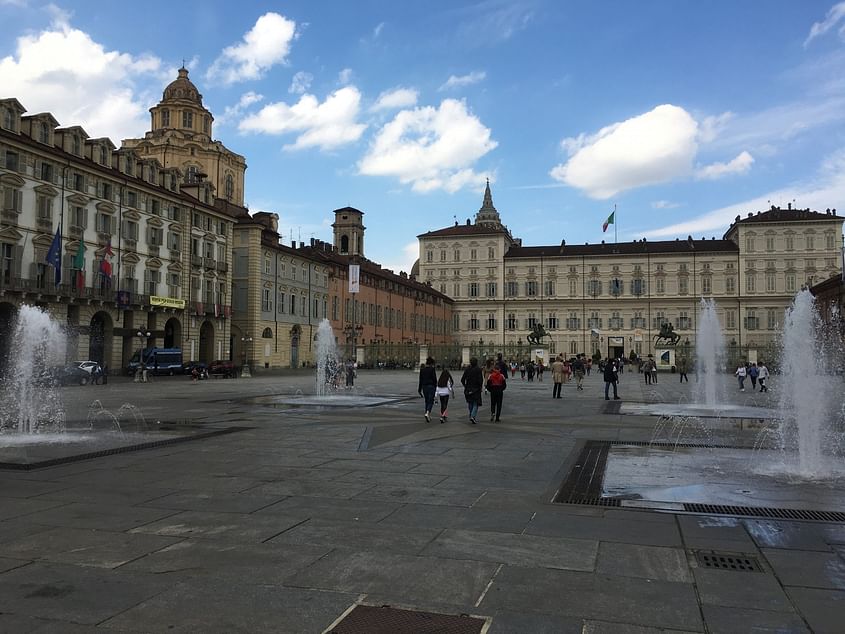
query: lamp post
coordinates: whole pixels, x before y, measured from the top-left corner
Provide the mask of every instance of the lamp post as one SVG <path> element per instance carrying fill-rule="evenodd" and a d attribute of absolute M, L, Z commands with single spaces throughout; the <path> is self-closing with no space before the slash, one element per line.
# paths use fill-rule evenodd
<path fill-rule="evenodd" d="M 241 377 L 251 378 L 251 374 L 250 367 L 248 361 L 247 347 L 252 345 L 251 344 L 254 339 L 250 336 L 246 336 L 241 338 L 242 345 L 242 349 L 243 361 L 241 371 Z"/>
<path fill-rule="evenodd" d="M 135 372 L 134 382 L 147 382 L 147 372 L 145 356 L 145 351 L 147 347 L 147 343 L 151 335 L 150 331 L 140 329 L 135 333 L 139 340 L 140 349 L 139 352 L 139 365 Z"/>

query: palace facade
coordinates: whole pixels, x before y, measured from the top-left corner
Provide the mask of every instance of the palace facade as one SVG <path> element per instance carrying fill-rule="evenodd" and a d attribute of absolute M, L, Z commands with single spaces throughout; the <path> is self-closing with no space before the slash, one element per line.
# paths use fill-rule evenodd
<path fill-rule="evenodd" d="M 454 299 L 453 334 L 460 344 L 505 349 L 517 348 L 538 323 L 550 334 L 543 341 L 551 354 L 599 353 L 604 356 L 648 355 L 661 351 L 654 339 L 666 322 L 681 336 L 681 345 L 694 346 L 700 301 L 705 298 L 715 299 L 728 344 L 737 356 L 752 358 L 773 353 L 784 310 L 798 290 L 839 273 L 843 220 L 834 210 L 818 211 L 777 207 L 736 218 L 722 238 L 657 241 L 638 240 L 624 243 L 567 244 L 565 240 L 550 246 L 525 246 L 502 223 L 488 184 L 475 220 L 419 235 L 419 278 Z"/>

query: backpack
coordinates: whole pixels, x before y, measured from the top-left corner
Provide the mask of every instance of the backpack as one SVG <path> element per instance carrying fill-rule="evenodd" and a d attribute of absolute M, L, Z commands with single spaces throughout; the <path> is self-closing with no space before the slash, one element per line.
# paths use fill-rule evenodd
<path fill-rule="evenodd" d="M 491 387 L 503 387 L 505 384 L 505 378 L 501 372 L 495 372 L 490 375 L 488 380 Z"/>

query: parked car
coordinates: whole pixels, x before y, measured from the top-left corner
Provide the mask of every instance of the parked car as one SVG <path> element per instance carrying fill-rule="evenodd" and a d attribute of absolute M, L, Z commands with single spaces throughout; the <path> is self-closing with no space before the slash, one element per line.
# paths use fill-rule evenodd
<path fill-rule="evenodd" d="M 230 378 L 235 376 L 235 369 L 234 362 L 230 360 L 216 360 L 210 364 L 208 370 L 210 374 L 215 375 L 222 376 L 225 378 Z"/>
<path fill-rule="evenodd" d="M 189 361 L 182 364 L 182 373 L 185 375 L 191 375 L 195 367 L 201 376 L 206 373 L 208 369 L 208 365 L 204 362 L 198 361 Z"/>
<path fill-rule="evenodd" d="M 46 385 L 57 385 L 61 386 L 72 385 L 85 385 L 89 383 L 91 379 L 91 373 L 75 364 L 70 364 L 65 366 L 56 366 L 45 371 L 43 375 L 43 380 Z"/>
<path fill-rule="evenodd" d="M 95 361 L 88 360 L 84 361 L 74 361 L 69 365 L 74 366 L 86 372 L 89 376 L 93 373 L 95 369 L 99 367 L 99 363 Z"/>

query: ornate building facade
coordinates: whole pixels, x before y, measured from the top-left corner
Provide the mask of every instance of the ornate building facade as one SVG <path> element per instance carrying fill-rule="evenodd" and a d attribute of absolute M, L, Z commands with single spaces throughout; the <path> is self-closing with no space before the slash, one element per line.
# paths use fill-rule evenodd
<path fill-rule="evenodd" d="M 784 310 L 799 289 L 838 273 L 843 221 L 835 212 L 775 208 L 736 219 L 721 239 L 694 239 L 575 245 L 525 246 L 501 222 L 488 185 L 482 206 L 473 221 L 419 235 L 419 277 L 455 300 L 453 333 L 463 346 L 484 342 L 503 349 L 520 346 L 536 325 L 541 323 L 550 336 L 544 340 L 552 354 L 598 353 L 604 356 L 656 353 L 655 336 L 666 322 L 682 337 L 682 345 L 694 346 L 700 300 L 714 298 L 728 341 L 736 356 L 753 357 L 772 353 Z"/>

